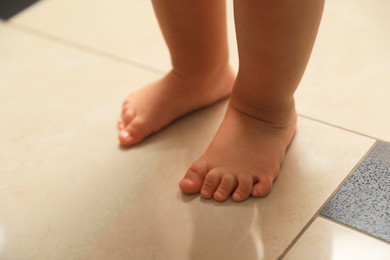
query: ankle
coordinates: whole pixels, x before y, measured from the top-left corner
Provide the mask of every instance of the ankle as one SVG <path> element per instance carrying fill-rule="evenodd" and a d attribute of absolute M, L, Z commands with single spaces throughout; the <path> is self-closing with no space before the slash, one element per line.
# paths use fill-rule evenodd
<path fill-rule="evenodd" d="M 209 62 L 211 63 L 205 62 L 204 64 L 200 64 L 196 66 L 173 66 L 171 72 L 182 78 L 187 79 L 198 79 L 213 78 L 221 74 L 223 74 L 227 71 L 232 69 L 228 61 L 228 59 L 224 60 L 222 60 L 218 62 Z"/>
<path fill-rule="evenodd" d="M 233 94 L 230 103 L 230 107 L 236 111 L 266 123 L 274 127 L 280 128 L 284 128 L 289 126 L 296 121 L 297 116 L 296 112 L 294 99 L 291 100 L 291 102 L 285 104 L 281 104 L 265 105 L 260 102 L 258 104 L 254 105 L 244 100 L 241 100 L 234 95 Z"/>

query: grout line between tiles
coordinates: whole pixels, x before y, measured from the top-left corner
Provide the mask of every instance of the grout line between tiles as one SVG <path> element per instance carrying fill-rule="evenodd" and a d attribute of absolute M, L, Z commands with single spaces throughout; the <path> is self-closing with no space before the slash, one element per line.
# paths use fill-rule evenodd
<path fill-rule="evenodd" d="M 306 119 L 310 120 L 327 125 L 333 127 L 355 134 L 372 139 L 378 141 L 389 142 L 384 140 L 383 140 L 379 138 L 368 135 L 360 132 L 356 131 L 343 127 L 330 123 L 324 121 L 308 116 L 298 113 L 299 116 Z"/>
<path fill-rule="evenodd" d="M 97 49 L 63 38 L 54 35 L 23 25 L 11 21 L 6 23 L 6 27 L 25 33 L 61 44 L 65 46 L 95 55 L 113 60 L 120 63 L 133 66 L 139 68 L 152 72 L 157 73 L 164 73 L 165 71 L 144 64 L 119 56 Z"/>
<path fill-rule="evenodd" d="M 322 217 L 321 212 L 323 209 L 340 189 L 355 171 L 360 165 L 367 157 L 376 146 L 379 142 L 377 139 L 374 143 L 367 151 L 342 181 L 325 201 L 316 212 L 313 216 L 297 235 L 292 241 L 278 258 L 280 260 L 284 258 L 290 250 L 294 247 L 297 242 L 311 225 L 318 217 Z M 356 230 L 355 228 L 345 225 L 347 227 L 351 229 Z M 314 120 L 318 122 L 323 123 L 323 122 L 314 119 Z M 313 120 L 313 119 L 307 118 L 308 119 Z M 367 235 L 369 234 L 363 233 Z M 372 237 L 371 234 L 370 237 Z"/>
<path fill-rule="evenodd" d="M 340 225 L 344 227 L 352 230 L 361 234 L 369 237 L 381 242 L 383 242 L 390 245 L 390 243 L 386 241 L 381 238 L 374 236 L 369 233 L 367 233 L 363 231 L 352 226 L 350 226 L 346 224 L 333 219 L 323 215 L 319 215 L 318 218 L 322 218 L 327 220 L 335 224 Z"/>
<path fill-rule="evenodd" d="M 302 229 L 292 241 L 282 253 L 277 259 L 280 260 L 282 260 L 296 243 L 302 236 L 315 220 L 316 220 L 318 212 L 315 213 L 315 214 Z"/>
<path fill-rule="evenodd" d="M 316 214 L 318 216 L 323 209 L 330 201 L 334 196 L 340 189 L 351 176 L 362 163 L 377 145 L 379 142 L 377 139 L 374 143 L 366 152 L 362 157 L 356 164 L 349 173 L 336 188 L 328 198 L 319 209 Z"/>

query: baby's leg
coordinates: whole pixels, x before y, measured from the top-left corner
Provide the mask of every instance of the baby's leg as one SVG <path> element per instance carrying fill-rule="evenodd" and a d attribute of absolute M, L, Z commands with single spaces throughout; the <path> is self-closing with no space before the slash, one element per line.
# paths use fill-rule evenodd
<path fill-rule="evenodd" d="M 278 175 L 287 150 L 293 138 L 296 127 L 296 114 L 294 104 L 293 94 L 301 79 L 308 61 L 315 39 L 318 28 L 323 7 L 323 0 L 298 0 L 294 1 L 278 0 L 235 0 L 234 5 L 236 28 L 240 63 L 238 75 L 234 86 L 230 103 L 224 119 L 214 139 L 204 154 L 190 168 L 180 183 L 180 187 L 184 193 L 195 193 L 200 192 L 202 197 L 221 201 L 225 200 L 232 194 L 233 201 L 241 201 L 246 199 L 250 196 L 265 196 L 270 192 L 274 181 Z"/>
<path fill-rule="evenodd" d="M 124 102 L 118 125 L 120 142 L 124 145 L 134 145 L 153 133 L 158 131 L 177 118 L 189 112 L 211 104 L 230 95 L 235 75 L 228 63 L 228 52 L 225 13 L 225 0 L 196 0 L 191 1 L 173 0 L 153 0 L 153 5 L 164 37 L 170 52 L 172 64 L 172 70 L 159 80 L 144 87 L 129 96 Z"/>

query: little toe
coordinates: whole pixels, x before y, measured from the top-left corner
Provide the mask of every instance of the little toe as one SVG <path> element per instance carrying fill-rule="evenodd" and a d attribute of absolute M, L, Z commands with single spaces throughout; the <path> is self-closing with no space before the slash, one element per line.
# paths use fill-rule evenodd
<path fill-rule="evenodd" d="M 124 129 L 125 127 L 124 123 L 123 123 L 122 119 L 119 119 L 117 123 L 117 129 L 120 131 Z"/>
<path fill-rule="evenodd" d="M 131 109 L 124 109 L 124 111 L 122 113 L 122 121 L 125 127 L 135 118 L 135 110 Z"/>
<path fill-rule="evenodd" d="M 218 187 L 214 194 L 214 199 L 217 201 L 222 201 L 220 202 L 227 200 L 232 192 L 237 186 L 237 180 L 233 175 L 227 174 L 223 176 L 221 182 Z"/>
<path fill-rule="evenodd" d="M 213 197 L 214 193 L 219 185 L 221 181 L 221 174 L 220 174 L 216 171 L 210 170 L 212 171 L 208 172 L 202 186 L 201 191 L 201 196 L 206 199 L 209 199 Z"/>
<path fill-rule="evenodd" d="M 127 99 L 123 101 L 122 106 L 122 113 L 123 115 L 126 111 L 126 110 L 130 108 L 130 106 L 129 108 L 130 103 L 129 99 Z"/>
<path fill-rule="evenodd" d="M 251 193 L 252 196 L 257 197 L 263 197 L 267 195 L 271 192 L 273 184 L 273 180 L 269 178 L 261 178 L 253 187 Z"/>
<path fill-rule="evenodd" d="M 233 200 L 238 202 L 246 200 L 250 195 L 253 187 L 253 181 L 251 176 L 247 175 L 243 176 L 240 176 L 238 180 L 238 186 L 236 190 L 234 192 L 232 198 Z"/>
<path fill-rule="evenodd" d="M 199 159 L 198 161 L 194 162 L 181 181 L 180 180 L 179 186 L 182 191 L 183 192 L 187 194 L 192 194 L 200 192 L 203 182 L 208 171 L 207 162 L 203 159 Z"/>

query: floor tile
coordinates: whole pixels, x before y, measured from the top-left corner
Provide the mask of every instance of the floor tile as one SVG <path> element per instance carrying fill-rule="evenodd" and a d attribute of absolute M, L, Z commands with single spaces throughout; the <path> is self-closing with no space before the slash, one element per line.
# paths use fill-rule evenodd
<path fill-rule="evenodd" d="M 331 0 L 326 2 L 324 14 L 320 30 L 311 60 L 300 87 L 297 92 L 296 99 L 299 110 L 301 114 L 380 139 L 390 141 L 390 116 L 389 102 L 390 92 L 388 85 L 390 78 L 390 53 L 387 48 L 390 44 L 390 17 L 387 10 L 390 10 L 390 2 L 385 0 L 377 0 L 368 2 L 363 0 L 352 1 L 344 0 Z"/>
<path fill-rule="evenodd" d="M 353 227 L 389 242 L 390 242 L 390 143 L 379 142 L 365 159 L 348 179 L 322 211 L 321 214 L 327 217 Z"/>
<path fill-rule="evenodd" d="M 21 25 L 80 44 L 137 62 L 165 71 L 170 69 L 170 62 L 167 49 L 156 20 L 151 3 L 147 1 L 133 1 L 119 0 L 114 2 L 110 1 L 100 1 L 86 0 L 82 1 L 72 0 L 52 0 L 45 2 L 12 20 L 13 23 Z M 232 52 L 232 58 L 235 68 L 239 62 L 236 47 L 233 17 L 232 2 L 227 3 L 228 10 L 229 42 Z"/>
<path fill-rule="evenodd" d="M 11 20 L 12 23 L 21 25 L 85 46 L 117 56 L 129 59 L 165 71 L 170 68 L 170 63 L 168 53 L 154 14 L 151 2 L 139 0 L 135 1 L 117 0 L 118 1 L 72 0 L 52 0 L 50 1 L 44 1 Z"/>
<path fill-rule="evenodd" d="M 0 25 L 0 83 L 2 94 L 0 98 L 0 167 L 0 259 L 86 259 L 256 259 L 260 258 L 275 259 L 282 253 L 374 143 L 371 139 L 300 117 L 297 135 L 289 151 L 280 176 L 271 194 L 263 199 L 252 199 L 238 204 L 231 201 L 222 204 L 203 200 L 196 196 L 183 196 L 176 185 L 187 168 L 207 146 L 221 121 L 226 105 L 226 101 L 187 116 L 132 149 L 121 149 L 117 144 L 115 126 L 121 100 L 128 93 L 159 75 L 41 38 Z"/>
<path fill-rule="evenodd" d="M 288 260 L 314 259 L 321 260 L 343 260 L 347 259 L 362 260 L 370 259 L 381 260 L 385 260 L 390 258 L 390 246 L 386 243 L 350 229 L 343 226 L 319 217 L 314 222 L 283 259 Z"/>

